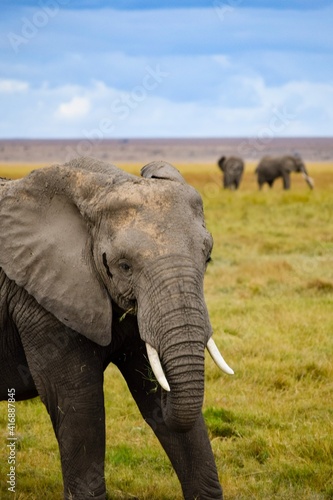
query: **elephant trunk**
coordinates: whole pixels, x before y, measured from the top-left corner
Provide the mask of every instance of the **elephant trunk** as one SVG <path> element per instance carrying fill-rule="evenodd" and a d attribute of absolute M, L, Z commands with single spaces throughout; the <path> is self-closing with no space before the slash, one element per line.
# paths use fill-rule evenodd
<path fill-rule="evenodd" d="M 202 408 L 204 393 L 204 350 L 211 333 L 211 328 L 206 307 L 203 296 L 203 276 L 195 269 L 192 260 L 177 256 L 161 258 L 143 277 L 137 297 L 138 303 L 138 321 L 141 338 L 157 351 L 167 380 L 170 388 L 170 392 L 162 391 L 162 410 L 164 419 L 167 426 L 179 432 L 185 432 L 191 429 L 199 416 Z"/>
<path fill-rule="evenodd" d="M 162 358 L 165 364 L 166 370 L 166 376 L 170 386 L 170 393 L 162 392 L 162 410 L 165 423 L 171 429 L 181 432 L 186 432 L 192 428 L 201 412 L 204 395 L 204 346 L 203 342 L 196 342 L 192 341 L 182 346 L 176 344 L 165 353 Z"/>

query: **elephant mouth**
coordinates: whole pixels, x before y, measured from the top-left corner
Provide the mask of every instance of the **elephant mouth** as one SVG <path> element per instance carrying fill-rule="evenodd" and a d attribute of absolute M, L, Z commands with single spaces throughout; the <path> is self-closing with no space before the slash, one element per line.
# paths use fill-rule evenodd
<path fill-rule="evenodd" d="M 136 299 L 133 298 L 119 297 L 114 301 L 120 310 L 120 321 L 124 320 L 127 315 L 132 315 L 136 316 L 137 314 L 138 307 Z"/>

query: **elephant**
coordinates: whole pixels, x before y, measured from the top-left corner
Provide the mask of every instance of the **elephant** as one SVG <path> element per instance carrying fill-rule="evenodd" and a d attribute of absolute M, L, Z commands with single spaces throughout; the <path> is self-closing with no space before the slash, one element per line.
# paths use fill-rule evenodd
<path fill-rule="evenodd" d="M 153 430 L 169 458 L 179 479 L 185 499 L 223 499 L 223 492 L 202 412 L 204 393 L 204 355 L 206 347 L 220 368 L 231 375 L 234 371 L 227 365 L 212 338 L 212 330 L 203 291 L 204 272 L 211 257 L 213 240 L 205 225 L 202 200 L 198 192 L 186 182 L 177 169 L 164 161 L 155 161 L 142 168 L 140 176 L 127 173 L 110 164 L 89 157 L 81 157 L 64 164 L 43 167 L 20 179 L 0 181 L 0 332 L 1 336 L 0 399 L 7 400 L 9 394 L 19 401 L 39 396 L 48 411 L 59 446 L 65 499 L 106 499 L 104 472 L 105 440 L 105 415 L 102 373 L 111 362 L 118 367 L 145 421 Z"/>
<path fill-rule="evenodd" d="M 223 184 L 224 188 L 234 189 L 238 189 L 241 181 L 244 170 L 244 162 L 241 158 L 237 157 L 228 157 L 222 156 L 218 161 L 218 165 L 223 173 Z"/>
<path fill-rule="evenodd" d="M 290 172 L 301 172 L 310 189 L 314 189 L 314 184 L 313 180 L 308 173 L 304 163 L 299 155 L 295 154 L 296 155 L 287 155 L 279 157 L 274 157 L 266 156 L 261 159 L 255 171 L 257 175 L 257 179 L 260 191 L 262 188 L 264 183 L 267 183 L 271 189 L 276 178 L 282 177 L 283 181 L 283 187 L 286 191 L 290 189 Z"/>

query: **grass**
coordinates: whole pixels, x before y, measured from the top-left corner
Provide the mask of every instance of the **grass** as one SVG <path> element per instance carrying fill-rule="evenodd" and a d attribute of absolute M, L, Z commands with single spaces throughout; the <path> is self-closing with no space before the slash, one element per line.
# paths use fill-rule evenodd
<path fill-rule="evenodd" d="M 278 180 L 273 190 L 257 191 L 252 165 L 248 165 L 240 190 L 236 192 L 222 191 L 220 174 L 215 165 L 177 165 L 187 180 L 203 194 L 207 224 L 214 237 L 213 261 L 208 267 L 205 284 L 206 298 L 214 331 L 214 337 L 227 361 L 235 369 L 235 376 L 231 377 L 219 372 L 210 358 L 206 358 L 206 390 L 204 412 L 226 500 L 333 500 L 333 313 L 333 163 L 314 163 L 309 166 L 310 175 L 315 179 L 315 190 L 311 192 L 301 177 L 293 174 L 291 192 L 284 192 Z M 177 479 L 159 444 L 141 418 L 123 381 L 114 366 L 107 368 L 105 380 L 107 423 L 106 479 L 111 499 L 179 500 L 181 495 Z M 7 407 L 5 402 L 0 404 L 0 458 L 1 498 L 21 499 L 61 498 L 61 478 L 57 446 L 46 411 L 38 400 L 17 403 L 17 494 L 6 494 L 5 476 L 7 472 L 6 427 Z M 127 170 L 138 172 L 138 165 L 124 165 Z"/>

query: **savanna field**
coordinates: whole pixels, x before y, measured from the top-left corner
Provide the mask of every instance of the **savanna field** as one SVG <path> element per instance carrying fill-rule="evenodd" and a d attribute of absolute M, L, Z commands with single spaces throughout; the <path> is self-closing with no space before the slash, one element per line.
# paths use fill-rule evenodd
<path fill-rule="evenodd" d="M 314 179 L 315 189 L 311 192 L 300 175 L 291 174 L 291 191 L 283 191 L 281 179 L 277 180 L 273 190 L 258 191 L 252 163 L 247 165 L 240 191 L 234 192 L 224 191 L 221 186 L 221 176 L 215 164 L 176 164 L 188 182 L 198 189 L 203 196 L 207 225 L 213 235 L 215 244 L 205 281 L 206 299 L 214 331 L 214 338 L 226 360 L 235 371 L 235 376 L 229 376 L 219 371 L 207 353 L 204 413 L 226 500 L 333 500 L 333 180 L 333 163 L 307 163 L 310 176 Z M 105 374 L 105 391 L 107 432 L 106 479 L 110 499 L 178 500 L 182 498 L 179 483 L 160 445 L 149 428 L 143 421 L 116 367 L 109 366 Z M 47 412 L 39 399 L 16 403 L 16 493 L 7 492 L 6 476 L 8 472 L 7 423 L 7 402 L 0 403 L 0 461 L 1 499 L 25 500 L 62 499 L 62 482 L 57 444 Z M 7 165 L 0 166 L 0 176 L 23 176 L 36 165 Z M 117 165 L 138 175 L 140 165 Z"/>

